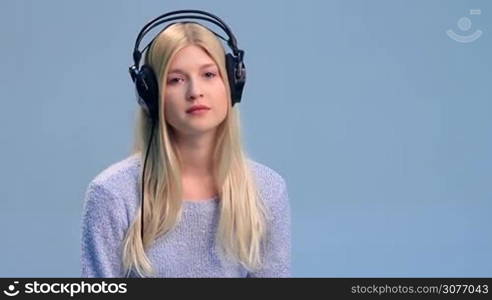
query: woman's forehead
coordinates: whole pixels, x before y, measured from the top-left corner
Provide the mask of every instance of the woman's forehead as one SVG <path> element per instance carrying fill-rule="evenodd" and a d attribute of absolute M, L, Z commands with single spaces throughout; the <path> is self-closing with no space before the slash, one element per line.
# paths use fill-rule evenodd
<path fill-rule="evenodd" d="M 204 69 L 211 67 L 216 67 L 216 64 L 214 63 L 207 63 L 193 67 L 189 68 L 183 68 L 185 69 L 174 67 L 169 71 L 169 74 L 174 73 L 186 73 L 188 70 L 193 69 L 201 70 Z"/>
<path fill-rule="evenodd" d="M 207 52 L 200 47 L 195 45 L 191 45 L 183 48 L 178 51 L 172 60 L 170 64 L 170 69 L 169 73 L 174 72 L 181 72 L 187 70 L 197 70 L 205 68 L 210 67 L 216 66 L 214 60 L 209 56 Z"/>

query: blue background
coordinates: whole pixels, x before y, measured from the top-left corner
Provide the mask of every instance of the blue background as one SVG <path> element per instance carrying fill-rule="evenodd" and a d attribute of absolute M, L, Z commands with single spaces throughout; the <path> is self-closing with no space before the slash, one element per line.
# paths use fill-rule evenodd
<path fill-rule="evenodd" d="M 1 200 L 0 205 L 0 276 L 23 277 L 78 277 L 80 273 L 80 232 L 83 195 L 89 181 L 103 169 L 127 156 L 132 142 L 134 118 L 137 107 L 134 90 L 127 69 L 132 64 L 131 51 L 138 31 L 150 19 L 169 10 L 192 8 L 210 11 L 227 21 L 238 39 L 239 47 L 245 50 L 248 80 L 240 108 L 246 147 L 252 157 L 278 171 L 287 181 L 292 210 L 293 234 L 293 275 L 297 277 L 395 277 L 492 276 L 491 202 L 492 64 L 492 3 L 488 1 L 247 1 L 92 1 L 0 1 L 1 72 L 0 83 Z M 484 34 L 473 43 L 458 43 L 444 34 L 448 28 L 465 35 L 480 28 Z M 465 16 L 470 18 L 473 27 L 467 32 L 460 32 L 456 21 Z M 470 9 L 481 9 L 481 15 L 470 15 Z"/>

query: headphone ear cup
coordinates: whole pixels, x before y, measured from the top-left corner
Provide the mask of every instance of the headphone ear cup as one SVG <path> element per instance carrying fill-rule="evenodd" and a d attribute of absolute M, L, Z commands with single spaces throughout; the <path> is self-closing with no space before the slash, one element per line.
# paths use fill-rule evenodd
<path fill-rule="evenodd" d="M 158 83 L 155 74 L 151 68 L 144 64 L 141 68 L 135 81 L 136 88 L 139 96 L 138 102 L 151 119 L 156 120 L 158 119 Z"/>
<path fill-rule="evenodd" d="M 239 59 L 231 54 L 229 52 L 226 56 L 226 65 L 231 93 L 232 107 L 236 103 L 240 103 L 246 79 L 246 70 L 243 62 L 237 60 Z M 238 77 L 237 73 L 240 73 Z"/>

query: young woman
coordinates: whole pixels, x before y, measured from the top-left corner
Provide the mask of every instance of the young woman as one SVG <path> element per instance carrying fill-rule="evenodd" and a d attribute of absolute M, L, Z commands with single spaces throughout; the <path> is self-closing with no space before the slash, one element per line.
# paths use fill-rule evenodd
<path fill-rule="evenodd" d="M 226 67 L 225 49 L 212 31 L 200 24 L 191 22 L 177 22 L 158 34 L 144 57 L 146 65 L 150 66 L 158 79 L 159 91 L 158 120 L 154 135 L 150 134 L 152 122 L 143 110 L 139 109 L 134 150 L 128 157 L 106 168 L 90 182 L 85 195 L 82 220 L 82 277 L 291 277 L 291 213 L 285 180 L 274 170 L 247 157 L 241 143 L 238 107 L 231 104 L 231 94 Z M 144 176 L 142 169 L 148 143 L 153 143 L 148 154 Z M 143 177 L 145 203 L 142 215 L 140 200 Z M 145 224 L 141 235 L 141 221 Z"/>

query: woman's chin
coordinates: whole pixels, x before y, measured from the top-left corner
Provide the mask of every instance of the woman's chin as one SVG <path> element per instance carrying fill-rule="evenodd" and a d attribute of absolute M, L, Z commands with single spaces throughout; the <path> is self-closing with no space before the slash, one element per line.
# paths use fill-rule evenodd
<path fill-rule="evenodd" d="M 205 125 L 199 126 L 195 124 L 195 126 L 189 126 L 185 132 L 184 130 L 184 134 L 188 136 L 197 136 L 210 134 L 215 132 L 217 128 L 217 126 L 203 126 Z"/>

